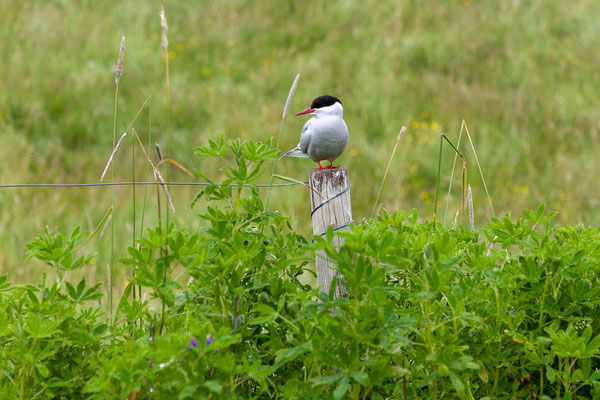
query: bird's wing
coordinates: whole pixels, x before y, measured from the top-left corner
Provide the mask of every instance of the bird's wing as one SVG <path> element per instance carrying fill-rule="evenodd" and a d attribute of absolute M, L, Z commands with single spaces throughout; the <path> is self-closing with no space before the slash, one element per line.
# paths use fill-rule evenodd
<path fill-rule="evenodd" d="M 311 134 L 312 132 L 311 125 L 314 118 L 310 118 L 306 123 L 303 128 L 300 139 L 300 143 L 293 149 L 283 154 L 280 158 L 282 157 L 305 158 L 309 158 L 307 154 L 306 154 L 310 140 Z"/>
<path fill-rule="evenodd" d="M 310 118 L 305 124 L 302 130 L 301 136 L 300 138 L 300 142 L 298 146 L 300 150 L 304 153 L 307 153 L 312 134 L 313 130 L 312 124 L 314 120 L 314 118 Z"/>
<path fill-rule="evenodd" d="M 298 145 L 297 147 L 283 154 L 280 158 L 283 157 L 304 158 L 308 158 L 308 156 L 306 153 L 302 152 Z"/>

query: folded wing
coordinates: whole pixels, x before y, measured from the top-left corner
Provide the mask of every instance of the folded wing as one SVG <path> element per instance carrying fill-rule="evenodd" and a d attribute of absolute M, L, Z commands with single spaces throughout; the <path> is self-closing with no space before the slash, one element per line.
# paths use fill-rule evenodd
<path fill-rule="evenodd" d="M 310 118 L 306 123 L 303 128 L 300 139 L 300 143 L 293 149 L 283 154 L 281 157 L 306 158 L 310 158 L 306 153 L 308 149 L 312 132 L 311 125 L 314 118 Z"/>

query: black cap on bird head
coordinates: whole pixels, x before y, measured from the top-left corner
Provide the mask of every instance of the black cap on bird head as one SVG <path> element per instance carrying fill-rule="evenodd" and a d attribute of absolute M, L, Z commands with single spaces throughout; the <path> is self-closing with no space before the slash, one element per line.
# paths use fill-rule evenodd
<path fill-rule="evenodd" d="M 323 95 L 314 99 L 312 103 L 310 108 L 315 109 L 316 109 L 333 105 L 337 102 L 342 103 L 339 99 L 333 96 L 329 95 Z"/>
<path fill-rule="evenodd" d="M 313 114 L 317 110 L 326 107 L 331 106 L 337 103 L 342 104 L 340 100 L 333 96 L 327 95 L 323 95 L 314 99 L 312 103 L 311 102 L 311 107 L 301 111 L 294 115 L 298 116 L 306 114 Z"/>

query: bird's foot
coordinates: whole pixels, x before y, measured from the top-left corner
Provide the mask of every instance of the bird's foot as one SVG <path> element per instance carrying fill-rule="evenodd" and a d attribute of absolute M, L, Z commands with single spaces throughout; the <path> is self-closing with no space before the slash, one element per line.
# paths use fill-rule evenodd
<path fill-rule="evenodd" d="M 319 168 L 319 170 L 328 169 L 328 167 L 325 167 L 321 166 L 320 162 L 318 162 Z"/>
<path fill-rule="evenodd" d="M 330 166 L 326 167 L 326 169 L 335 169 L 340 167 L 339 165 L 337 166 L 333 166 L 333 163 L 331 163 Z"/>

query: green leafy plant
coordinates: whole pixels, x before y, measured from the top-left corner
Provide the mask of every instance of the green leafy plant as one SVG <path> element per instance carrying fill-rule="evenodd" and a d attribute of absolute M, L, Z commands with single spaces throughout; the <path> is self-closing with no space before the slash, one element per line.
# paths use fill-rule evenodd
<path fill-rule="evenodd" d="M 420 222 L 416 211 L 383 213 L 375 220 L 367 220 L 340 234 L 345 244 L 333 247 L 333 229 L 309 241 L 290 228 L 290 218 L 264 208 L 257 183 L 265 162 L 277 155 L 269 143 L 218 140 L 195 149 L 200 158 L 218 157 L 223 163 L 221 184 L 195 171 L 210 182 L 194 198 L 203 225 L 196 233 L 172 224 L 147 229 L 119 262 L 135 269 L 135 279 L 127 283 L 114 315 L 102 314 L 98 284 L 88 287 L 86 280 L 68 275 L 89 263 L 92 256 L 77 253 L 91 235 L 76 229 L 69 235 L 48 230 L 28 245 L 28 256 L 49 264 L 57 278 L 53 284 L 16 286 L 0 277 L 0 356 L 4 366 L 0 381 L 0 391 L 9 399 L 49 398 L 136 399 L 149 398 L 241 398 L 461 399 L 564 398 L 592 399 L 600 396 L 600 291 L 599 286 L 600 232 L 581 225 L 562 227 L 551 224 L 556 213 L 546 215 L 544 205 L 516 219 L 509 214 L 492 220 L 481 232 L 448 228 L 435 221 Z M 338 298 L 307 285 L 314 274 L 309 266 L 317 249 L 333 260 L 348 295 Z M 143 286 L 146 296 L 132 297 L 133 286 Z"/>

